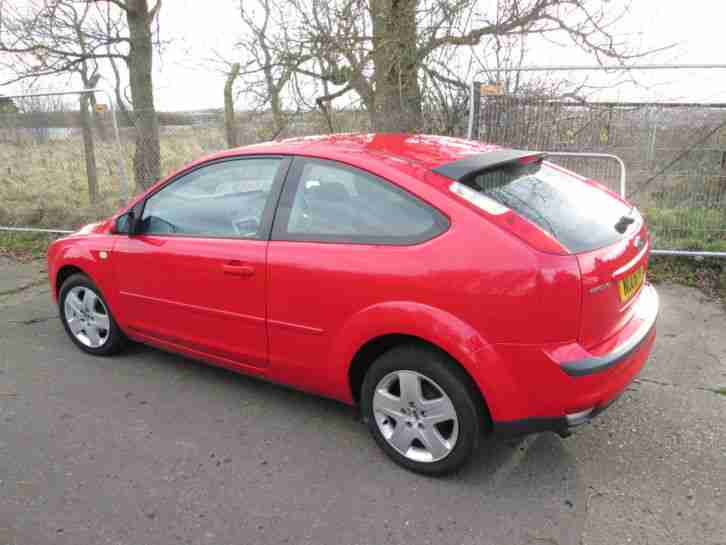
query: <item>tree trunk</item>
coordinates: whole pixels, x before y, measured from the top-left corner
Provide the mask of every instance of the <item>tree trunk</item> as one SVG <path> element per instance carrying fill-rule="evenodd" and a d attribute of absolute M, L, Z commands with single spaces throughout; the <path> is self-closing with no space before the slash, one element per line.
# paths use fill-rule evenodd
<path fill-rule="evenodd" d="M 232 93 L 234 82 L 239 75 L 240 67 L 240 63 L 234 63 L 227 77 L 224 88 L 224 108 L 225 128 L 227 144 L 228 148 L 234 148 L 240 146 L 237 124 L 235 118 L 233 95 Z"/>
<path fill-rule="evenodd" d="M 160 157 L 159 126 L 154 104 L 152 77 L 152 60 L 153 56 L 151 27 L 152 21 L 147 0 L 127 0 L 126 16 L 129 29 L 130 47 L 128 62 L 131 96 L 133 107 L 132 115 L 136 129 L 135 142 L 135 151 L 133 161 L 135 181 L 138 191 L 145 190 L 160 177 Z"/>
<path fill-rule="evenodd" d="M 277 138 L 286 126 L 286 121 L 281 104 L 280 91 L 272 86 L 270 98 L 270 102 L 274 125 L 273 138 Z"/>
<path fill-rule="evenodd" d="M 97 203 L 98 199 L 98 185 L 97 168 L 95 154 L 95 149 L 93 137 L 91 115 L 89 111 L 89 94 L 82 94 L 80 98 L 80 113 L 84 151 L 89 197 L 91 204 Z"/>
<path fill-rule="evenodd" d="M 373 50 L 375 91 L 374 100 L 374 107 L 371 118 L 374 130 L 380 132 L 414 132 L 422 128 L 422 102 L 418 79 L 418 73 L 416 11 L 417 0 L 370 0 L 373 29 Z"/>
<path fill-rule="evenodd" d="M 282 109 L 281 100 L 281 92 L 284 82 L 281 80 L 276 83 L 273 74 L 271 66 L 267 66 L 264 70 L 265 79 L 267 92 L 269 93 L 270 106 L 273 118 L 273 130 L 272 139 L 277 138 L 285 128 L 286 124 L 286 120 Z"/>

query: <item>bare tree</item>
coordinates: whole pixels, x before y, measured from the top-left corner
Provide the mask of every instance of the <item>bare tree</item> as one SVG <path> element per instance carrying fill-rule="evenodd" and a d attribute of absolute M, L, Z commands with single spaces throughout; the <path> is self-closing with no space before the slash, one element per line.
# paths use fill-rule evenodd
<path fill-rule="evenodd" d="M 84 148 L 84 153 L 89 199 L 92 204 L 98 202 L 98 176 L 95 149 L 92 128 L 92 114 L 96 120 L 103 135 L 102 123 L 96 113 L 96 103 L 95 96 L 90 93 L 80 95 L 80 115 Z M 72 4 L 67 6 L 57 6 L 61 12 L 66 7 L 69 18 L 69 23 L 75 33 L 81 51 L 90 53 L 87 40 L 83 30 L 83 25 L 90 8 L 87 3 L 79 14 L 76 5 Z M 100 77 L 97 60 L 90 55 L 77 65 L 75 70 L 80 76 L 85 90 L 95 89 Z M 94 110 L 93 115 L 89 110 L 89 102 Z"/>
<path fill-rule="evenodd" d="M 160 177 L 160 156 L 159 125 L 155 108 L 152 75 L 153 49 L 152 26 L 159 13 L 162 0 L 156 0 L 156 4 L 150 10 L 148 0 L 108 0 L 114 2 L 125 11 L 129 34 L 129 51 L 125 59 L 129 72 L 131 96 L 134 111 L 136 130 L 136 141 L 134 159 L 134 170 L 137 187 L 142 190 L 147 188 Z"/>
<path fill-rule="evenodd" d="M 227 66 L 227 74 L 234 74 L 234 66 L 239 65 L 235 79 L 239 78 L 240 93 L 246 100 L 247 110 L 268 110 L 272 116 L 272 128 L 270 136 L 274 138 L 281 134 L 286 128 L 291 117 L 284 103 L 285 95 L 298 103 L 301 98 L 296 91 L 296 70 L 304 62 L 312 58 L 300 46 L 289 39 L 285 25 L 280 26 L 280 5 L 277 0 L 240 0 L 239 11 L 243 30 L 236 45 L 235 60 L 240 62 L 221 61 Z"/>
<path fill-rule="evenodd" d="M 273 119 L 275 133 L 280 133 L 286 124 L 282 107 L 281 93 L 292 73 L 288 68 L 286 63 L 275 62 L 273 55 L 273 45 L 268 34 L 270 25 L 272 4 L 270 0 L 255 0 L 260 10 L 251 10 L 247 7 L 251 2 L 243 0 L 240 5 L 240 13 L 242 21 L 249 32 L 251 39 L 241 41 L 238 45 L 246 49 L 248 54 L 255 65 L 260 67 L 260 74 L 264 83 L 263 92 L 267 95 Z"/>
<path fill-rule="evenodd" d="M 264 0 L 276 24 L 268 24 L 264 40 L 280 51 L 272 60 L 274 66 L 285 66 L 300 74 L 337 85 L 338 89 L 317 99 L 319 103 L 327 103 L 351 92 L 358 95 L 369 114 L 372 126 L 379 131 L 418 131 L 423 125 L 424 94 L 431 95 L 430 90 L 422 91 L 422 80 L 437 86 L 447 94 L 462 95 L 461 84 L 440 62 L 452 51 L 475 47 L 488 37 L 511 37 L 537 35 L 566 37 L 577 47 L 587 51 L 600 63 L 609 58 L 617 63 L 645 53 L 630 51 L 626 42 L 612 33 L 616 23 L 627 13 L 599 0 L 499 0 L 492 2 L 476 0 L 288 0 Z M 260 69 L 270 63 L 262 60 Z"/>
<path fill-rule="evenodd" d="M 2 38 L 9 36 L 14 39 L 13 44 L 15 51 L 24 47 L 29 50 L 27 54 L 16 54 L 13 60 L 21 62 L 14 64 L 13 71 L 17 80 L 35 79 L 64 72 L 79 75 L 84 89 L 93 89 L 101 76 L 98 71 L 98 59 L 93 56 L 93 49 L 98 42 L 98 36 L 88 35 L 84 28 L 92 8 L 90 4 L 64 3 L 46 3 L 34 5 L 38 11 L 24 19 L 18 16 L 3 19 L 5 33 Z M 94 110 L 96 103 L 95 98 L 85 94 L 80 97 L 80 111 L 89 199 L 93 203 L 97 202 L 98 194 L 97 168 L 92 130 L 92 119 L 89 109 L 89 100 Z M 74 47 L 78 57 L 71 63 L 61 63 L 57 53 L 71 40 L 75 40 Z M 37 40 L 48 47 L 40 49 L 34 49 L 31 40 Z"/>
<path fill-rule="evenodd" d="M 8 54 L 7 67 L 15 76 L 4 83 L 69 74 L 80 74 L 84 87 L 88 88 L 93 78 L 97 77 L 100 62 L 109 61 L 119 81 L 120 75 L 116 62 L 123 62 L 128 70 L 133 111 L 130 116 L 136 128 L 134 163 L 135 180 L 138 188 L 143 190 L 160 175 L 159 127 L 155 110 L 152 79 L 152 67 L 154 40 L 152 31 L 161 7 L 161 0 L 149 9 L 148 0 L 107 0 L 80 3 L 73 0 L 31 0 L 27 6 L 22 8 L 4 0 L 0 0 L 0 51 Z M 119 91 L 116 98 L 122 98 Z"/>

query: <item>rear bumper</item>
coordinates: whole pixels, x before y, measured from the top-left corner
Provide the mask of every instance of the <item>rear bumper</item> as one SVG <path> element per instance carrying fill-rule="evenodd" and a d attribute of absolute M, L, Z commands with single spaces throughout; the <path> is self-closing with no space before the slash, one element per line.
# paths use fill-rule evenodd
<path fill-rule="evenodd" d="M 614 398 L 609 400 L 606 404 L 559 417 L 543 418 L 529 418 L 520 420 L 494 423 L 494 433 L 501 437 L 514 437 L 547 431 L 551 431 L 559 434 L 564 437 L 570 435 L 573 429 L 589 423 L 593 419 L 602 413 L 620 397 L 619 394 Z"/>
<path fill-rule="evenodd" d="M 565 362 L 561 364 L 562 369 L 570 376 L 579 377 L 601 372 L 624 361 L 644 343 L 655 327 L 659 310 L 659 298 L 655 289 L 648 283 L 641 292 L 637 310 L 641 321 L 636 330 L 610 351 L 601 355 L 590 355 L 574 361 Z"/>
<path fill-rule="evenodd" d="M 497 410 L 491 410 L 495 433 L 508 436 L 545 431 L 553 431 L 566 435 L 573 428 L 586 423 L 609 407 L 623 392 L 644 367 L 654 344 L 659 303 L 658 294 L 652 286 L 646 284 L 638 297 L 634 318 L 621 332 L 594 349 L 587 351 L 579 345 L 551 347 L 528 347 L 518 346 L 498 347 L 504 360 L 509 362 L 517 385 L 516 413 L 499 417 Z"/>

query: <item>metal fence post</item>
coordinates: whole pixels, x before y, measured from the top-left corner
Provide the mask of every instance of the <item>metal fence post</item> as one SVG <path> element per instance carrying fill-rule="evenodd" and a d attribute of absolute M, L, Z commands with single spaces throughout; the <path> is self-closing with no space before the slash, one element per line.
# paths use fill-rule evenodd
<path fill-rule="evenodd" d="M 656 141 L 657 125 L 654 122 L 651 136 L 649 152 L 649 161 L 654 164 L 655 161 L 655 151 Z"/>
<path fill-rule="evenodd" d="M 128 202 L 130 196 L 129 191 L 129 185 L 123 162 L 123 150 L 116 111 L 111 95 L 107 90 L 99 89 L 98 92 L 104 94 L 107 98 L 112 119 L 113 130 L 118 152 L 117 157 L 117 167 L 119 174 L 120 184 L 120 200 L 122 205 Z"/>
<path fill-rule="evenodd" d="M 481 103 L 481 91 L 480 86 L 477 81 L 472 80 L 470 88 L 469 113 L 467 137 L 469 139 L 475 139 L 479 137 L 479 119 L 478 121 Z"/>

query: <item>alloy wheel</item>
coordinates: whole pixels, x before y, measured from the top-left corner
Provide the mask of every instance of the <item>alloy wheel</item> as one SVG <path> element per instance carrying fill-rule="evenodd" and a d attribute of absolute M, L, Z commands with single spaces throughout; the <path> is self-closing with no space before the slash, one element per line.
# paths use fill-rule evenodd
<path fill-rule="evenodd" d="M 456 445 L 459 429 L 458 417 L 451 399 L 436 382 L 420 373 L 408 370 L 390 372 L 380 380 L 375 389 L 372 404 L 374 418 L 381 434 L 388 444 L 407 459 L 418 462 L 437 462 L 449 455 Z"/>
<path fill-rule="evenodd" d="M 100 348 L 108 341 L 110 332 L 110 316 L 104 303 L 96 293 L 87 287 L 83 286 L 75 286 L 69 290 L 65 298 L 64 307 L 64 318 L 70 331 L 77 340 L 85 346 L 91 348 Z"/>

